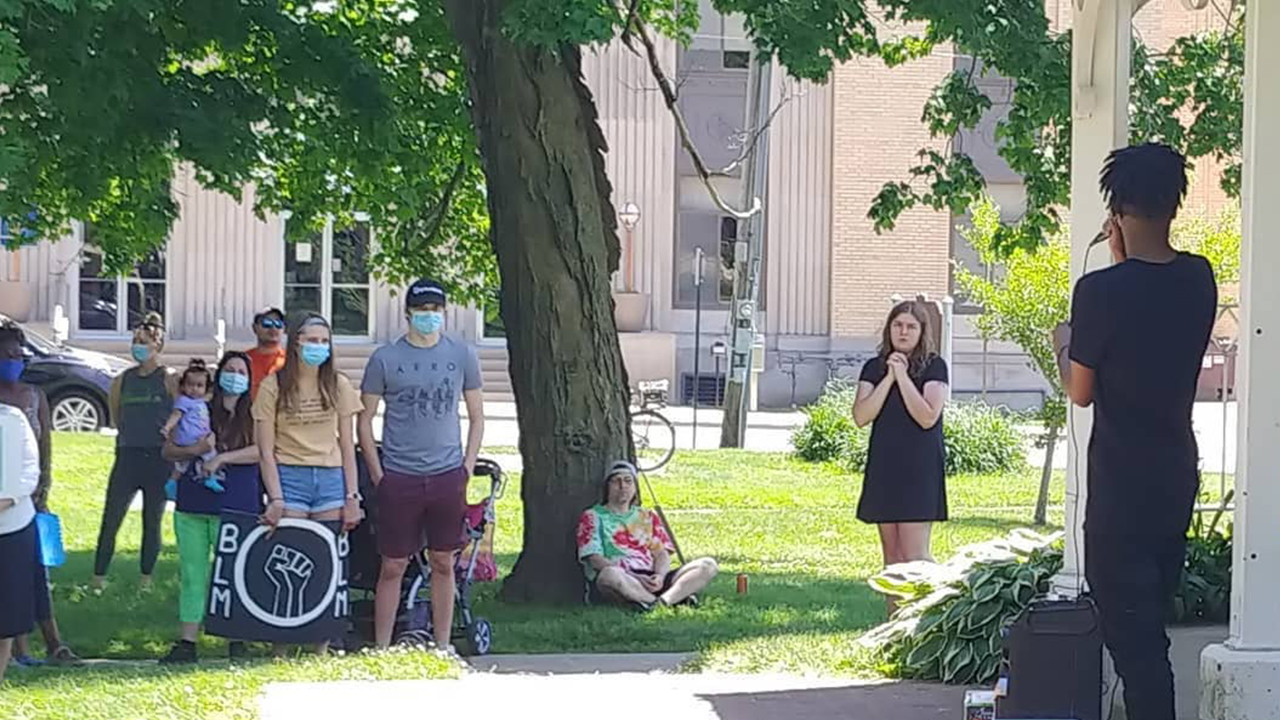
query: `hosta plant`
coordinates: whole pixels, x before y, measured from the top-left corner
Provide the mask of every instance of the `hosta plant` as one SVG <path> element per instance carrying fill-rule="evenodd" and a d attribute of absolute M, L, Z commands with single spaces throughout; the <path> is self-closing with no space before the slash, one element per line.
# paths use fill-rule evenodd
<path fill-rule="evenodd" d="M 1001 636 L 1003 629 L 1015 620 L 1037 596 L 1043 595 L 1062 564 L 1061 533 L 1044 535 L 1020 528 L 1005 537 L 963 548 L 945 563 L 913 562 L 891 566 L 868 581 L 875 590 L 899 599 L 899 609 L 889 621 L 866 634 L 860 642 L 880 652 L 888 670 L 903 677 L 960 684 L 985 683 L 997 678 L 1002 654 Z"/>

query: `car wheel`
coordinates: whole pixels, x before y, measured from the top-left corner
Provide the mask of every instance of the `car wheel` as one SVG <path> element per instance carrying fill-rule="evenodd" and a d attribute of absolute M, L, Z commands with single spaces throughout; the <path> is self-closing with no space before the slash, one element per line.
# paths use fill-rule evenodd
<path fill-rule="evenodd" d="M 101 404 L 94 398 L 80 391 L 71 391 L 60 396 L 52 402 L 51 410 L 52 430 L 62 432 L 96 432 L 105 425 L 106 413 Z"/>

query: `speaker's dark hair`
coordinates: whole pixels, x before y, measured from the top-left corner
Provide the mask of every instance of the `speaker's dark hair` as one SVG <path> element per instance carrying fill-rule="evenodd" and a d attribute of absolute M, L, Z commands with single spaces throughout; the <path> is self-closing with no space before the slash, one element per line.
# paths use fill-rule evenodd
<path fill-rule="evenodd" d="M 1105 161 L 1100 178 L 1100 188 L 1111 214 L 1118 216 L 1136 216 L 1153 220 L 1171 220 L 1175 218 L 1187 191 L 1186 158 L 1167 144 L 1147 143 L 1113 151 Z"/>

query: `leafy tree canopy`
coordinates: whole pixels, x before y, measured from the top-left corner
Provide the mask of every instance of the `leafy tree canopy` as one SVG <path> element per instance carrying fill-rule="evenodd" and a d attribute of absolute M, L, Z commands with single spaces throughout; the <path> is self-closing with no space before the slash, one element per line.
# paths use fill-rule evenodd
<path fill-rule="evenodd" d="M 922 119 L 934 138 L 952 139 L 962 130 L 974 128 L 992 105 L 974 81 L 984 73 L 995 73 L 1013 83 L 1010 105 L 995 131 L 999 154 L 1025 181 L 1027 208 L 1017 221 L 1000 226 L 994 247 L 1003 254 L 1015 247 L 1037 248 L 1062 229 L 1070 192 L 1071 87 L 1070 82 L 1071 33 L 1051 31 L 1040 2 L 1019 0 L 918 0 L 885 2 L 892 17 L 926 24 L 923 32 L 881 49 L 886 63 L 904 62 L 945 42 L 972 61 L 951 73 L 937 86 L 923 110 Z M 1163 141 L 1183 151 L 1190 159 L 1213 158 L 1225 164 L 1221 183 L 1229 195 L 1239 195 L 1243 111 L 1244 3 L 1234 2 L 1220 11 L 1223 28 L 1177 39 L 1165 50 L 1151 48 L 1135 36 L 1133 48 L 1130 120 L 1133 141 Z M 964 152 L 941 153 L 924 148 L 918 164 L 908 170 L 909 180 L 886 183 L 869 213 L 879 231 L 892 228 L 903 211 L 921 205 L 962 215 L 980 200 L 986 185 L 971 158 Z"/>
<path fill-rule="evenodd" d="M 14 242 L 59 236 L 73 218 L 95 223 L 108 266 L 118 271 L 164 241 L 179 209 L 170 189 L 175 163 L 192 163 L 202 184 L 238 196 L 246 183 L 256 184 L 259 211 L 290 210 L 290 235 L 304 235 L 332 214 L 341 221 L 367 211 L 381 234 L 375 269 L 393 283 L 421 274 L 439 275 L 464 299 L 481 299 L 497 278 L 488 235 L 483 177 L 470 121 L 464 67 L 441 0 L 185 0 L 0 0 L 0 213 L 27 228 Z M 947 42 L 978 61 L 981 69 L 956 71 L 939 84 L 922 117 L 938 138 L 975 126 L 990 104 L 973 83 L 975 72 L 997 72 L 1015 82 L 1012 105 L 997 134 L 1005 160 L 1027 180 L 1028 208 L 1021 221 L 1001 229 L 999 246 L 1035 247 L 1059 228 L 1069 188 L 1069 35 L 1051 32 L 1040 0 L 882 0 L 878 6 L 886 19 L 913 22 L 920 32 L 884 37 L 863 0 L 712 0 L 717 11 L 742 14 L 754 42 L 796 77 L 822 81 L 835 64 L 858 55 L 878 55 L 891 64 L 908 62 Z M 1180 39 L 1164 54 L 1135 43 L 1134 136 L 1166 139 L 1196 157 L 1238 158 L 1241 132 L 1242 9 L 1233 7 L 1227 31 Z M 629 35 L 639 21 L 680 40 L 688 40 L 698 25 L 698 3 L 664 0 L 493 0 L 506 14 L 506 33 L 532 45 L 594 44 Z M 976 201 L 984 186 L 971 160 L 962 153 L 926 152 L 908 181 L 887 184 L 870 213 L 878 228 L 889 228 L 905 209 L 919 204 L 962 212 Z M 1232 166 L 1224 182 L 1238 190 L 1238 166 Z"/>

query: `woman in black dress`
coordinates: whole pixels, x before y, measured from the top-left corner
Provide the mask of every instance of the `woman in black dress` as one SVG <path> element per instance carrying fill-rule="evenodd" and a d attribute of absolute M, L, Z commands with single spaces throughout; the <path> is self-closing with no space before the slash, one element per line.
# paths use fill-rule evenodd
<path fill-rule="evenodd" d="M 856 514 L 861 521 L 878 524 L 885 565 L 931 559 L 930 544 L 931 523 L 947 519 L 942 411 L 948 394 L 948 371 L 945 361 L 934 352 L 927 311 L 920 302 L 908 301 L 895 305 L 884 328 L 879 354 L 864 365 L 852 414 L 858 427 L 872 426 L 863 490 Z"/>

